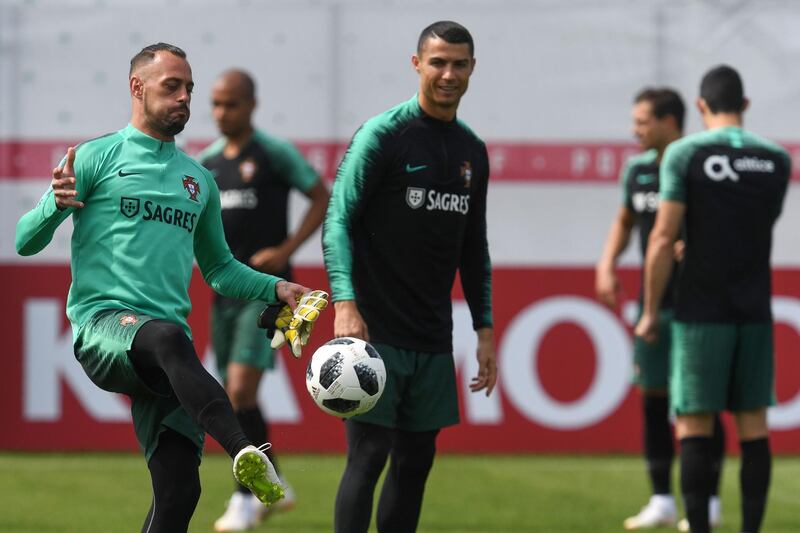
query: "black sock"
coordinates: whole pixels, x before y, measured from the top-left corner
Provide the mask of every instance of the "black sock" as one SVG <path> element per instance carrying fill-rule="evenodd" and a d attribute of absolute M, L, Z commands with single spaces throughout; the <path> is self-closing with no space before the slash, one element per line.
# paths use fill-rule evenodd
<path fill-rule="evenodd" d="M 653 494 L 664 495 L 671 495 L 671 468 L 674 456 L 674 446 L 668 411 L 668 398 L 664 396 L 645 395 L 643 396 L 644 426 L 644 450 L 648 471 L 652 486 Z"/>
<path fill-rule="evenodd" d="M 345 423 L 348 449 L 346 466 L 338 490 L 335 503 L 334 528 L 335 533 L 366 533 L 369 527 L 375 486 L 383 469 L 392 446 L 394 430 L 376 425 L 347 420 Z"/>
<path fill-rule="evenodd" d="M 760 528 L 764 515 L 771 474 L 771 455 L 768 437 L 749 441 L 741 441 L 741 461 L 740 480 L 742 499 L 742 531 L 749 533 L 757 533 Z"/>
<path fill-rule="evenodd" d="M 426 480 L 433 464 L 435 453 L 435 442 L 439 430 L 422 432 L 397 431 L 392 450 L 390 465 L 384 482 L 379 501 L 376 520 L 379 533 L 412 533 L 416 531 L 420 514 Z"/>
<path fill-rule="evenodd" d="M 712 476 L 711 437 L 688 437 L 681 440 L 680 466 L 681 476 L 680 486 L 683 497 L 685 510 L 692 533 L 710 533 L 708 510 Z"/>
<path fill-rule="evenodd" d="M 181 405 L 197 424 L 219 442 L 229 455 L 233 457 L 250 442 L 241 430 L 227 395 L 221 386 L 205 369 L 200 362 L 192 344 L 179 325 L 164 320 L 152 320 L 143 325 L 136 335 L 128 355 L 141 378 L 147 383 L 155 388 L 163 388 L 165 378 Z"/>
<path fill-rule="evenodd" d="M 240 425 L 246 437 L 252 442 L 259 445 L 268 441 L 268 429 L 267 424 L 258 405 L 253 407 L 237 410 L 236 415 Z M 277 473 L 280 475 L 276 461 L 272 453 L 270 449 L 266 453 L 275 468 Z M 249 489 L 237 483 L 237 490 L 246 494 L 251 494 Z"/>
<path fill-rule="evenodd" d="M 201 491 L 199 473 L 200 460 L 197 447 L 187 438 L 172 430 L 168 429 L 160 434 L 158 445 L 148 463 L 153 489 L 153 502 L 143 525 L 142 533 L 182 533 L 187 531 L 189 523 L 198 502 Z"/>
<path fill-rule="evenodd" d="M 711 490 L 711 494 L 715 496 L 719 494 L 719 490 L 724 461 L 725 447 L 725 440 L 726 440 L 724 427 L 721 422 L 720 414 L 716 414 L 714 418 L 714 425 L 711 448 L 713 474 Z"/>

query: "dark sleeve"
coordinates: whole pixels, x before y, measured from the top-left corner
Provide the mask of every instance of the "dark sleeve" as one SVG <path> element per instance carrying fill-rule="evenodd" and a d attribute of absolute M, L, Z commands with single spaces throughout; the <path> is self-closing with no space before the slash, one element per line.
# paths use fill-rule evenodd
<path fill-rule="evenodd" d="M 492 313 L 492 270 L 488 247 L 486 216 L 486 207 L 489 173 L 488 155 L 484 144 L 480 166 L 476 165 L 476 174 L 479 180 L 476 184 L 470 200 L 468 219 L 459 268 L 462 286 L 466 300 L 470 308 L 474 329 L 493 326 Z"/>
<path fill-rule="evenodd" d="M 323 227 L 323 251 L 324 261 L 332 291 L 332 301 L 355 300 L 355 295 L 352 280 L 352 251 L 351 228 L 362 203 L 379 182 L 385 170 L 383 163 L 383 154 L 378 131 L 367 123 L 356 132 L 337 171 Z"/>

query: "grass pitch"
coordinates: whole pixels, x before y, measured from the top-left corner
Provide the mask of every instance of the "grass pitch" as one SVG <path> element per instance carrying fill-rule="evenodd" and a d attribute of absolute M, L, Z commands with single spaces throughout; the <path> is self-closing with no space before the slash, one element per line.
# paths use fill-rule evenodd
<path fill-rule="evenodd" d="M 428 482 L 419 532 L 554 532 L 620 532 L 623 518 L 637 511 L 649 494 L 642 459 L 631 456 L 478 456 L 439 455 Z M 151 499 L 149 479 L 143 459 L 137 454 L 72 454 L 68 455 L 1 453 L 0 464 L 0 531 L 7 533 L 90 532 L 139 532 Z M 331 533 L 333 503 L 344 460 L 340 455 L 281 455 L 279 464 L 298 494 L 298 505 L 291 511 L 271 517 L 253 532 Z M 775 459 L 769 505 L 763 532 L 787 533 L 800 531 L 800 515 L 797 511 L 796 495 L 800 492 L 800 457 L 779 457 Z M 189 530 L 194 533 L 213 531 L 212 522 L 221 514 L 232 487 L 229 458 L 216 454 L 205 457 L 201 470 L 203 493 Z M 724 526 L 718 532 L 738 532 L 738 458 L 727 459 L 723 481 Z"/>

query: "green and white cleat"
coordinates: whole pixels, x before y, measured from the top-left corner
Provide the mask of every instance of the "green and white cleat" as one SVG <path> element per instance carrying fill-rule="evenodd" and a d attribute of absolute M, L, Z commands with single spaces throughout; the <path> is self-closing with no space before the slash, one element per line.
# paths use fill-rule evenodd
<path fill-rule="evenodd" d="M 271 444 L 267 443 L 257 448 L 252 445 L 247 446 L 236 455 L 233 462 L 233 473 L 236 480 L 247 488 L 264 504 L 268 506 L 282 499 L 285 495 L 285 491 L 278 476 L 271 462 L 264 452 L 270 448 Z"/>

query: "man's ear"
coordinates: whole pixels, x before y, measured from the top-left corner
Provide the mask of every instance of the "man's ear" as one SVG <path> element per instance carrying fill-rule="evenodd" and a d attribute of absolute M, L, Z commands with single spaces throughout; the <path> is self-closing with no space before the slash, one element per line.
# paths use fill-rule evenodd
<path fill-rule="evenodd" d="M 129 80 L 129 86 L 131 94 L 134 98 L 141 99 L 143 96 L 143 88 L 144 84 L 140 77 L 133 75 Z"/>

